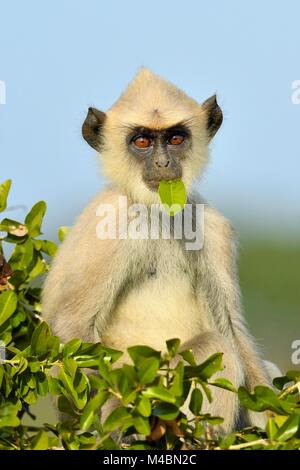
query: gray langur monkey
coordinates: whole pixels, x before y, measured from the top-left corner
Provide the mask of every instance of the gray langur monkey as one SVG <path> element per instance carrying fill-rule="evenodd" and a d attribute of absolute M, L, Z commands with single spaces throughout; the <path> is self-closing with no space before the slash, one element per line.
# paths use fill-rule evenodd
<path fill-rule="evenodd" d="M 262 361 L 244 320 L 240 302 L 240 292 L 236 270 L 236 248 L 232 228 L 226 219 L 206 203 L 204 213 L 204 243 L 201 250 L 187 251 L 181 239 L 142 239 L 134 240 L 124 237 L 112 239 L 100 239 L 95 235 L 99 218 L 96 213 L 99 205 L 109 204 L 119 211 L 119 196 L 126 196 L 130 203 L 161 204 L 157 190 L 161 180 L 181 179 L 186 187 L 190 205 L 204 202 L 192 189 L 192 184 L 207 163 L 209 143 L 222 124 L 222 112 L 214 95 L 201 105 L 173 85 L 146 69 L 142 69 L 114 105 L 106 113 L 90 107 L 82 128 L 83 137 L 101 156 L 104 173 L 111 185 L 95 197 L 83 212 L 59 249 L 45 283 L 43 294 L 43 315 L 55 331 L 65 342 L 77 336 L 87 341 L 101 341 L 104 345 L 126 351 L 127 347 L 138 344 L 146 344 L 162 351 L 168 338 L 181 338 L 183 349 L 191 348 L 199 362 L 216 352 L 222 352 L 225 369 L 223 374 L 237 386 L 244 385 L 250 390 L 259 384 L 268 384 L 270 380 L 266 363 Z M 264 425 L 265 415 L 251 412 L 244 416 L 239 407 L 236 395 L 221 389 L 216 389 L 208 412 L 224 417 L 223 429 L 227 432 L 235 428 L 243 417 L 245 423 L 256 425 Z"/>

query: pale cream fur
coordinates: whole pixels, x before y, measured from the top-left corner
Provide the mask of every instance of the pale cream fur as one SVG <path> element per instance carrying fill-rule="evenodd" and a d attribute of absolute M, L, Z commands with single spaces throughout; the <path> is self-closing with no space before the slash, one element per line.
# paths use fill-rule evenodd
<path fill-rule="evenodd" d="M 207 117 L 204 108 L 174 86 L 144 68 L 113 107 L 108 111 L 102 132 L 101 157 L 105 174 L 113 186 L 95 197 L 83 212 L 59 250 L 45 284 L 43 296 L 43 314 L 54 330 L 65 342 L 77 336 L 92 341 L 102 340 L 105 344 L 125 351 L 128 346 L 141 343 L 163 350 L 167 339 L 178 337 L 194 350 L 198 360 L 203 360 L 212 353 L 219 351 L 224 353 L 225 370 L 223 375 L 232 380 L 236 386 L 245 385 L 250 389 L 259 384 L 268 382 L 267 372 L 244 322 L 240 304 L 239 287 L 236 274 L 235 247 L 233 232 L 227 220 L 214 209 L 205 204 L 205 236 L 203 249 L 198 252 L 187 253 L 178 240 L 99 240 L 96 236 L 96 228 L 99 218 L 95 215 L 98 204 L 109 203 L 118 208 L 119 195 L 128 195 L 129 202 L 159 203 L 158 194 L 147 188 L 141 177 L 141 170 L 135 161 L 128 156 L 126 140 L 128 128 L 134 125 L 161 128 L 171 126 L 183 121 L 188 122 L 192 135 L 192 146 L 183 164 L 183 179 L 189 194 L 189 200 L 193 203 L 203 202 L 200 197 L 192 192 L 192 183 L 207 162 L 209 137 L 206 127 Z M 212 414 L 219 414 L 225 417 L 223 429 L 230 432 L 241 418 L 236 395 L 218 388 L 215 392 L 216 397 L 209 409 Z M 254 424 L 263 424 L 265 416 L 252 413 L 247 421 Z"/>

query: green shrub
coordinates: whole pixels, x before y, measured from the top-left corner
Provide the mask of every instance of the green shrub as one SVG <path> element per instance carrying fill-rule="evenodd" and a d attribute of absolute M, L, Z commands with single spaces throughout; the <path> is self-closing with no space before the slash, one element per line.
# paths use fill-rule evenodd
<path fill-rule="evenodd" d="M 62 345 L 58 337 L 52 335 L 48 326 L 41 318 L 40 294 L 42 277 L 49 270 L 49 260 L 56 252 L 56 244 L 40 238 L 42 222 L 46 208 L 45 202 L 37 202 L 22 223 L 4 217 L 0 224 L 0 230 L 3 235 L 0 240 L 0 334 L 2 357 L 0 361 L 0 449 L 45 449 L 54 448 L 77 449 L 268 449 L 300 449 L 300 372 L 292 371 L 274 381 L 277 393 L 264 386 L 258 386 L 251 395 L 241 386 L 238 391 L 226 378 L 213 379 L 214 374 L 222 369 L 222 354 L 217 352 L 201 364 L 197 364 L 190 350 L 180 353 L 180 359 L 174 367 L 172 360 L 180 347 L 180 339 L 172 339 L 167 342 L 167 353 L 163 354 L 146 346 L 132 346 L 128 351 L 132 363 L 119 366 L 116 362 L 123 353 L 105 347 L 100 344 L 84 343 L 79 338 Z M 223 418 L 202 413 L 202 403 L 204 395 L 211 403 L 214 387 L 223 387 L 230 393 L 237 393 L 241 404 L 248 409 L 260 412 L 269 411 L 269 418 L 266 429 L 246 428 L 226 436 L 219 436 L 217 429 Z M 68 418 L 54 425 L 32 426 L 24 424 L 24 415 L 30 412 L 29 407 L 48 394 L 57 397 L 58 408 Z M 0 187 L 0 211 L 4 212 L 11 182 L 6 180 Z M 113 398 L 119 404 L 105 419 L 101 417 L 101 407 Z M 186 416 L 179 410 L 188 397 L 192 418 Z M 7 244 L 14 246 L 7 263 L 5 258 Z M 65 230 L 60 230 L 61 239 Z"/>

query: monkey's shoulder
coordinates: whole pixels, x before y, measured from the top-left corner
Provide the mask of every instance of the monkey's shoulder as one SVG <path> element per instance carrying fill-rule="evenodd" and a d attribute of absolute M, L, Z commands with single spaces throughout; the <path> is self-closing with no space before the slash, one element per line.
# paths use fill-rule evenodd
<path fill-rule="evenodd" d="M 204 230 L 209 234 L 214 233 L 224 237 L 230 239 L 235 237 L 235 231 L 230 221 L 220 212 L 208 202 L 203 196 L 196 192 L 192 192 L 187 201 L 194 206 L 196 205 L 200 205 L 203 207 L 204 215 L 204 223 L 205 225 Z"/>

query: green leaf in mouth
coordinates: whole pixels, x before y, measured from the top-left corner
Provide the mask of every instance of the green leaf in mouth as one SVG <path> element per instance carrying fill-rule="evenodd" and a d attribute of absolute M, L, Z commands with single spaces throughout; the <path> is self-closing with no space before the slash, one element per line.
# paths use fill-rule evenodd
<path fill-rule="evenodd" d="M 187 198 L 187 193 L 184 184 L 181 180 L 169 180 L 171 181 L 162 180 L 160 182 L 158 190 L 161 201 L 167 213 L 171 216 L 173 216 L 184 208 Z"/>

